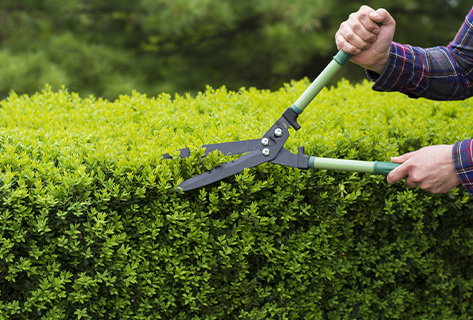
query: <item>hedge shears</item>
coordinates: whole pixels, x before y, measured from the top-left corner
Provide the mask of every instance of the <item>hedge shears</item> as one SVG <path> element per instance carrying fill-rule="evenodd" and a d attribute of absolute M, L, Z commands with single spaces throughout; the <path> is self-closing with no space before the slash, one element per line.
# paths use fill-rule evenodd
<path fill-rule="evenodd" d="M 249 140 L 210 144 L 201 146 L 205 148 L 204 157 L 210 153 L 217 151 L 226 156 L 245 154 L 237 159 L 220 165 L 213 169 L 183 181 L 177 188 L 187 191 L 199 188 L 221 180 L 263 163 L 270 163 L 302 169 L 320 169 L 350 171 L 386 175 L 400 164 L 389 162 L 349 160 L 308 156 L 304 154 L 304 147 L 299 147 L 297 155 L 292 153 L 283 146 L 289 137 L 289 128 L 291 127 L 297 130 L 301 128 L 297 121 L 298 117 L 315 97 L 352 56 L 340 50 L 326 67 L 297 100 L 283 114 L 261 138 Z M 190 148 L 179 149 L 179 158 L 186 158 L 190 156 Z M 162 156 L 167 159 L 173 159 L 168 153 Z"/>

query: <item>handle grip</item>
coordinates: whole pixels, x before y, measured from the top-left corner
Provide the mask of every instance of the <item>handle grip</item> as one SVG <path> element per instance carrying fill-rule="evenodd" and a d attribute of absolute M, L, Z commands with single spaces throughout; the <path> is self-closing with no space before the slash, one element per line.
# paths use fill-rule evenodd
<path fill-rule="evenodd" d="M 373 173 L 387 176 L 390 172 L 402 164 L 390 162 L 383 162 L 375 161 L 373 169 Z"/>
<path fill-rule="evenodd" d="M 353 56 L 350 54 L 348 54 L 341 50 L 333 57 L 332 60 L 312 83 L 291 107 L 296 114 L 301 114 L 307 106 L 323 88 L 333 77 L 345 64 Z"/>
<path fill-rule="evenodd" d="M 342 50 L 340 50 L 333 58 L 340 66 L 344 66 L 353 56 L 352 54 L 349 54 L 345 52 Z"/>
<path fill-rule="evenodd" d="M 309 157 L 309 169 L 315 169 L 338 170 L 344 171 L 363 172 L 383 175 L 387 176 L 391 171 L 400 165 L 400 164 L 390 162 L 368 161 L 339 159 L 318 157 Z"/>
<path fill-rule="evenodd" d="M 296 114 L 301 114 L 307 106 L 315 97 L 322 89 L 333 77 L 353 56 L 353 55 L 347 53 L 342 50 L 340 50 L 333 58 L 332 60 L 306 90 L 299 98 L 291 107 Z M 383 23 L 377 23 L 378 26 L 381 27 Z"/>

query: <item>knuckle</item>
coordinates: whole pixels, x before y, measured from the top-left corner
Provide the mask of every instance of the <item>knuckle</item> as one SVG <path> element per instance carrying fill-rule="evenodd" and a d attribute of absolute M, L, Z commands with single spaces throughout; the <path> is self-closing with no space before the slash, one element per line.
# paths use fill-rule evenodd
<path fill-rule="evenodd" d="M 377 11 L 379 14 L 384 15 L 388 14 L 388 11 L 387 10 L 383 8 L 379 8 Z"/>
<path fill-rule="evenodd" d="M 354 23 L 351 27 L 354 32 L 359 32 L 362 28 L 360 24 L 358 23 Z"/>
<path fill-rule="evenodd" d="M 367 5 L 363 5 L 360 7 L 360 11 L 363 10 L 372 10 L 372 8 Z"/>
<path fill-rule="evenodd" d="M 411 175 L 411 181 L 415 183 L 420 183 L 422 180 L 421 176 L 418 174 L 415 173 Z"/>
<path fill-rule="evenodd" d="M 335 41 L 335 43 L 338 49 L 342 49 L 343 45 L 342 41 L 340 39 L 336 38 Z"/>
<path fill-rule="evenodd" d="M 346 41 L 345 38 L 341 32 L 340 31 L 336 33 L 335 38 L 335 42 L 337 46 L 342 47 L 344 46 Z"/>
<path fill-rule="evenodd" d="M 360 20 L 366 19 L 368 17 L 368 13 L 365 11 L 360 11 L 359 13 L 358 11 L 357 18 Z"/>
<path fill-rule="evenodd" d="M 345 21 L 341 23 L 339 29 L 339 31 L 343 30 L 347 30 L 349 26 L 347 21 Z"/>
<path fill-rule="evenodd" d="M 367 29 L 370 33 L 374 35 L 377 30 L 378 26 L 375 24 L 370 24 L 367 28 Z M 376 37 L 374 36 L 372 36 L 372 39 Z"/>
<path fill-rule="evenodd" d="M 353 33 L 349 33 L 345 35 L 346 40 L 349 41 L 349 42 L 354 40 L 355 38 L 354 34 Z"/>

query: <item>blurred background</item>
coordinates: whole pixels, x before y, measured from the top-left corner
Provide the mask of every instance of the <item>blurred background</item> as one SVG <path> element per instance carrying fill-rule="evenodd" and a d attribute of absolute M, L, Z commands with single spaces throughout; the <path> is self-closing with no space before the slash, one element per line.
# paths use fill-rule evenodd
<path fill-rule="evenodd" d="M 204 90 L 206 85 L 217 87 L 224 85 L 233 91 L 243 87 L 256 87 L 262 89 L 276 89 L 292 79 L 315 78 L 337 52 L 333 37 L 340 24 L 363 4 L 388 9 L 398 23 L 394 41 L 425 47 L 429 46 L 446 45 L 452 40 L 472 5 L 467 0 L 382 0 L 362 2 L 347 0 L 93 0 L 1 0 L 0 5 L 0 99 L 4 98 L 12 91 L 31 94 L 44 88 L 46 82 L 57 90 L 63 85 L 71 91 L 113 99 L 122 94 L 129 94 L 133 90 L 150 95 L 162 93 L 193 93 Z M 334 81 L 343 77 L 355 82 L 364 78 L 364 70 L 350 63 Z"/>

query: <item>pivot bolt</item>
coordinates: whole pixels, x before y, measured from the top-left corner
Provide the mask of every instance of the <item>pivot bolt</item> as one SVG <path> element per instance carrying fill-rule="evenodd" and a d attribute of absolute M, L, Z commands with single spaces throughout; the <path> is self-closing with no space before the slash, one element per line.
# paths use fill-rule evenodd
<path fill-rule="evenodd" d="M 263 146 L 268 146 L 269 144 L 269 139 L 267 138 L 262 138 L 261 142 Z"/>
<path fill-rule="evenodd" d="M 265 156 L 269 156 L 270 154 L 270 150 L 268 148 L 264 148 L 262 151 L 262 154 Z"/>
<path fill-rule="evenodd" d="M 275 136 L 277 137 L 281 137 L 283 134 L 283 130 L 280 128 L 276 128 L 274 132 Z"/>

